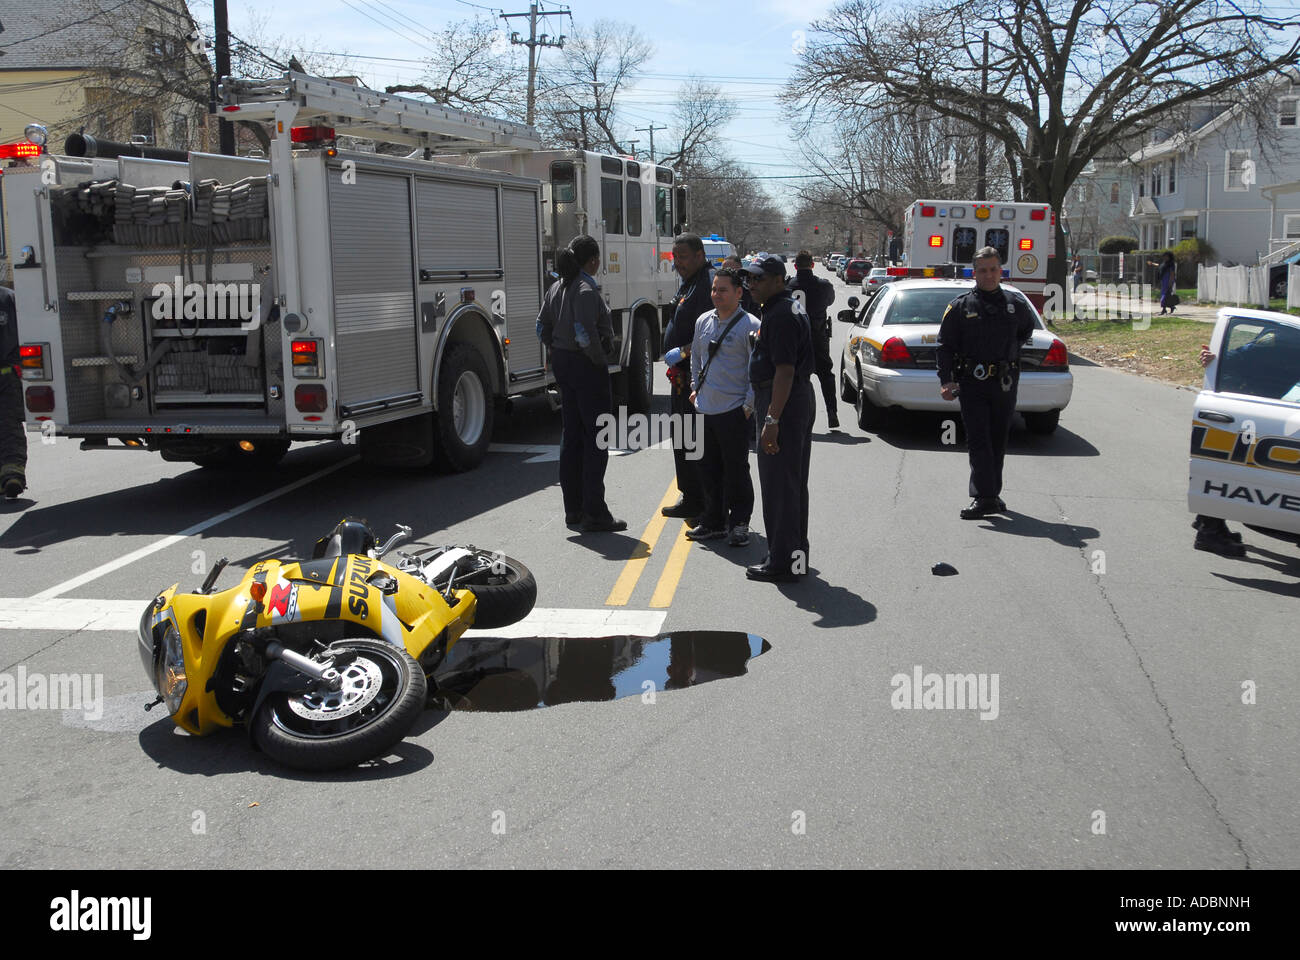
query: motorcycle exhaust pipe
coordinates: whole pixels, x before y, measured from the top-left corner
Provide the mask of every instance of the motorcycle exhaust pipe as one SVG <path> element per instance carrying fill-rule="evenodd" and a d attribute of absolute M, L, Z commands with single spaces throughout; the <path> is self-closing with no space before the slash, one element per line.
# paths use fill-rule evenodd
<path fill-rule="evenodd" d="M 335 690 L 341 683 L 340 673 L 330 664 L 321 664 L 285 647 L 277 641 L 270 641 L 266 647 L 266 653 L 270 658 L 282 660 L 297 671 L 316 680 L 328 682 Z"/>
<path fill-rule="evenodd" d="M 189 160 L 189 154 L 185 151 L 112 141 L 98 138 L 88 134 L 77 133 L 69 136 L 65 142 L 65 155 L 72 157 L 103 158 L 134 157 L 185 162 Z"/>

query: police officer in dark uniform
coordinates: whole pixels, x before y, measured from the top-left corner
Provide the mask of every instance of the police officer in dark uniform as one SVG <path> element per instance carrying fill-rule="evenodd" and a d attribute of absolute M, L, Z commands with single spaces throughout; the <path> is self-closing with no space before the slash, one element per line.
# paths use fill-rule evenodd
<path fill-rule="evenodd" d="M 16 499 L 26 487 L 27 442 L 24 424 L 17 318 L 14 295 L 8 288 L 0 286 L 0 486 L 6 499 Z"/>
<path fill-rule="evenodd" d="M 699 316 L 712 310 L 711 290 L 713 273 L 712 266 L 705 253 L 702 239 L 696 234 L 683 234 L 675 238 L 673 246 L 674 268 L 682 279 L 675 300 L 674 314 L 664 334 L 663 349 L 665 354 L 675 349 L 684 348 L 685 353 L 679 363 L 669 366 L 669 377 L 672 383 L 670 402 L 671 413 L 680 416 L 679 423 L 697 414 L 690 400 L 691 388 L 691 372 L 689 349 L 694 339 L 695 323 Z M 689 459 L 683 437 L 675 435 L 673 444 L 677 484 L 680 496 L 676 504 L 662 509 L 663 516 L 693 520 L 702 515 L 705 509 L 704 489 L 698 461 Z"/>
<path fill-rule="evenodd" d="M 816 402 L 810 378 L 814 370 L 812 337 L 806 311 L 786 287 L 785 264 L 778 256 L 759 253 L 747 268 L 750 290 L 761 305 L 761 326 L 752 352 L 749 373 L 755 394 L 755 419 L 761 431 L 758 441 L 758 466 L 768 557 L 764 562 L 746 569 L 748 579 L 771 582 L 794 582 L 808 570 L 809 470 Z"/>
<path fill-rule="evenodd" d="M 963 519 L 974 519 L 1007 510 L 1000 496 L 1004 460 L 1011 419 L 1014 415 L 1018 388 L 1020 349 L 1036 326 L 1031 307 L 1020 297 L 1004 292 L 1000 286 L 1001 264 L 998 252 L 990 246 L 978 250 L 973 261 L 976 288 L 951 302 L 944 314 L 938 338 L 937 363 L 943 399 L 958 398 L 966 433 L 971 471 L 969 486 L 972 503 L 960 512 Z"/>
<path fill-rule="evenodd" d="M 828 310 L 835 300 L 834 286 L 827 279 L 816 277 L 813 271 L 813 257 L 810 251 L 802 250 L 796 256 L 796 276 L 787 284 L 792 291 L 803 291 L 804 305 L 809 317 L 813 346 L 815 372 L 820 384 L 828 415 L 828 428 L 835 429 L 839 427 L 838 410 L 838 400 L 830 350 L 830 329 Z"/>

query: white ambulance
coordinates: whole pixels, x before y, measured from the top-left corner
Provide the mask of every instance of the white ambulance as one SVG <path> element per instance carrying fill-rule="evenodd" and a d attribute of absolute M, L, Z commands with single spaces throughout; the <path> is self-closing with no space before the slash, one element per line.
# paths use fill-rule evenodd
<path fill-rule="evenodd" d="M 917 200 L 904 212 L 904 266 L 888 269 L 891 276 L 920 277 L 950 276 L 959 279 L 973 277 L 972 261 L 976 251 L 986 246 L 997 249 L 1003 262 L 1003 277 L 1025 294 L 1041 313 L 1044 305 L 1049 258 L 1055 255 L 1055 215 L 1048 204 L 992 201 Z"/>

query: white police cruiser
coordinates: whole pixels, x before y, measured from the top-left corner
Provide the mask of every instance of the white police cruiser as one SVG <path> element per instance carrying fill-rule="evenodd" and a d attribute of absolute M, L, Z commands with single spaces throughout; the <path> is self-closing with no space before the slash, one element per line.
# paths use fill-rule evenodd
<path fill-rule="evenodd" d="M 840 373 L 841 398 L 856 405 L 859 426 L 867 431 L 885 428 L 892 409 L 957 413 L 960 403 L 942 399 L 937 373 L 938 335 L 943 314 L 951 301 L 975 286 L 972 279 L 900 279 L 887 285 L 859 311 L 856 296 L 848 301 L 852 309 L 839 312 L 839 320 L 853 323 L 843 346 Z M 1050 435 L 1057 428 L 1060 413 L 1070 402 L 1073 384 L 1065 344 L 1046 330 L 1040 315 L 1020 290 L 1003 283 L 1002 290 L 1026 300 L 1037 323 L 1030 342 L 1022 348 L 1021 372 L 1016 409 L 1023 415 L 1029 431 Z"/>
<path fill-rule="evenodd" d="M 1282 533 L 1287 540 L 1300 535 L 1300 317 L 1274 312 L 1236 308 L 1220 309 L 1210 345 L 1214 358 L 1205 369 L 1204 384 L 1194 406 L 1189 465 L 1188 507 L 1193 513 L 1244 523 L 1260 531 Z"/>

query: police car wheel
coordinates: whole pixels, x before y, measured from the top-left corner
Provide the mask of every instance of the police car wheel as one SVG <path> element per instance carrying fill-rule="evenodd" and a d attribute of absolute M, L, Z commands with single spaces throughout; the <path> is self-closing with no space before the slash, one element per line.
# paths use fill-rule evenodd
<path fill-rule="evenodd" d="M 884 427 L 886 417 L 886 411 L 872 402 L 860 385 L 857 391 L 855 407 L 857 412 L 857 421 L 860 429 L 877 431 Z"/>
<path fill-rule="evenodd" d="M 849 403 L 855 403 L 857 396 L 857 390 L 853 387 L 842 366 L 840 373 L 840 396 L 843 401 Z"/>
<path fill-rule="evenodd" d="M 1038 434 L 1051 434 L 1056 430 L 1059 423 L 1060 409 L 1043 412 L 1027 412 L 1023 414 L 1027 428 L 1030 432 Z"/>

